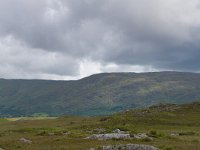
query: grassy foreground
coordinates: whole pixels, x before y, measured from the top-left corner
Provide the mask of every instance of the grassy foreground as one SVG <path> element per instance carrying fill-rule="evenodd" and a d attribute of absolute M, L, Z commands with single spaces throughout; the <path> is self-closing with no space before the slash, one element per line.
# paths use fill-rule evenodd
<path fill-rule="evenodd" d="M 180 106 L 172 105 L 161 105 L 139 110 L 131 110 L 121 113 L 115 114 L 111 116 L 95 117 L 76 117 L 68 116 L 70 117 L 52 118 L 32 119 L 26 118 L 9 120 L 5 119 L 0 119 L 0 148 L 7 150 L 79 150 L 86 150 L 90 148 L 98 148 L 99 146 L 132 143 L 132 144 L 137 143 L 152 145 L 164 150 L 200 150 L 200 103 L 195 103 Z M 103 133 L 109 133 L 118 128 L 131 133 L 146 133 L 154 137 L 152 141 L 147 139 L 139 140 L 134 139 L 128 140 L 108 140 L 104 141 L 100 140 L 89 140 L 84 138 L 92 134 Z M 31 144 L 19 142 L 19 138 L 25 138 L 31 140 Z M 173 136 L 172 134 L 180 134 L 177 136 Z"/>

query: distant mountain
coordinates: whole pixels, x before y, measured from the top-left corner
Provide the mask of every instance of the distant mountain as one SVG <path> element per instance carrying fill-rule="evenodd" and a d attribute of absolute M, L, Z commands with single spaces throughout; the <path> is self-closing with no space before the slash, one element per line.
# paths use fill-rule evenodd
<path fill-rule="evenodd" d="M 75 115 L 103 115 L 131 108 L 143 107 L 160 103 L 186 103 L 200 100 L 200 74 L 194 73 L 168 72 L 157 72 L 153 73 L 105 73 L 94 75 L 75 81 L 61 81 L 39 80 L 16 80 L 0 79 L 0 117 L 17 116 L 28 116 L 40 113 L 53 116 L 66 114 Z"/>

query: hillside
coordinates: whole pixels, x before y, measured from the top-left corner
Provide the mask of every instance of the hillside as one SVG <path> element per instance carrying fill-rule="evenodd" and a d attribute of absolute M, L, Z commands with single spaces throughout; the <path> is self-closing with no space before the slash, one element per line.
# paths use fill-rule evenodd
<path fill-rule="evenodd" d="M 80 115 L 98 115 L 109 114 L 127 109 L 147 106 L 159 103 L 177 103 L 177 104 L 200 100 L 200 74 L 192 73 L 166 72 L 159 72 L 155 73 L 106 73 L 94 75 L 75 81 L 61 81 L 39 80 L 16 80 L 0 79 L 0 116 L 3 117 L 8 116 L 30 116 L 36 113 L 44 113 L 53 116 L 65 114 Z"/>
<path fill-rule="evenodd" d="M 99 147 L 106 145 L 135 144 L 142 144 L 155 146 L 161 150 L 200 150 L 200 127 L 199 129 L 200 121 L 200 103 L 190 103 L 192 104 L 176 105 L 168 104 L 162 105 L 158 105 L 143 109 L 136 109 L 123 112 L 109 116 L 95 117 L 77 117 L 67 116 L 54 119 L 50 118 L 19 118 L 9 119 L 10 121 L 4 119 L 0 119 L 0 148 L 7 150 L 73 150 L 87 150 L 90 148 L 95 148 L 95 150 L 103 150 Z M 130 134 L 132 138 L 126 139 L 108 139 L 110 140 L 87 139 L 86 137 L 96 134 L 106 134 L 110 133 L 119 128 L 120 130 Z M 137 139 L 132 135 L 147 134 L 148 138 Z M 23 141 L 19 140 L 23 138 Z"/>

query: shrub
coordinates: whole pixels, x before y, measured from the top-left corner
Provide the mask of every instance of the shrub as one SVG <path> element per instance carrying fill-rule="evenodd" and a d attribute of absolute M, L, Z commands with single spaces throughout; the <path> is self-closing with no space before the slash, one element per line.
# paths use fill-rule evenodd
<path fill-rule="evenodd" d="M 165 150 L 173 150 L 173 148 L 171 147 L 166 147 Z"/>
<path fill-rule="evenodd" d="M 148 137 L 144 138 L 141 140 L 144 142 L 148 142 L 153 141 Z"/>
<path fill-rule="evenodd" d="M 150 130 L 149 133 L 147 133 L 148 136 L 156 138 L 159 136 L 156 130 Z"/>
<path fill-rule="evenodd" d="M 156 136 L 157 135 L 157 131 L 155 130 L 151 130 L 150 129 L 149 134 L 152 135 Z"/>
<path fill-rule="evenodd" d="M 44 131 L 41 131 L 35 135 L 42 136 L 47 136 L 48 134 L 48 132 Z"/>
<path fill-rule="evenodd" d="M 179 133 L 179 136 L 186 136 L 195 135 L 195 132 L 183 132 Z"/>

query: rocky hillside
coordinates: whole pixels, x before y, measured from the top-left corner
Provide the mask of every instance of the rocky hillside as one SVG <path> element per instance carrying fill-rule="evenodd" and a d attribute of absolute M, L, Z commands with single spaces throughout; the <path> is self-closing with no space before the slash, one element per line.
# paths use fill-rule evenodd
<path fill-rule="evenodd" d="M 152 105 L 159 103 L 185 103 L 200 100 L 200 74 L 192 73 L 168 72 L 159 72 L 155 73 L 106 73 L 94 75 L 75 81 L 61 81 L 39 80 L 16 80 L 0 79 L 0 117 L 11 116 L 29 116 L 38 113 L 51 115 L 52 116 L 65 114 L 82 115 L 100 115 L 107 114 L 131 108 L 142 107 Z"/>
<path fill-rule="evenodd" d="M 126 110 L 126 111 L 107 116 L 97 116 L 93 117 L 81 116 L 64 116 L 56 118 L 48 117 L 39 117 L 8 118 L 0 119 L 0 149 L 7 150 L 123 150 L 167 150 L 200 150 L 200 103 L 195 103 L 179 105 L 171 104 L 162 104 L 140 109 Z"/>

